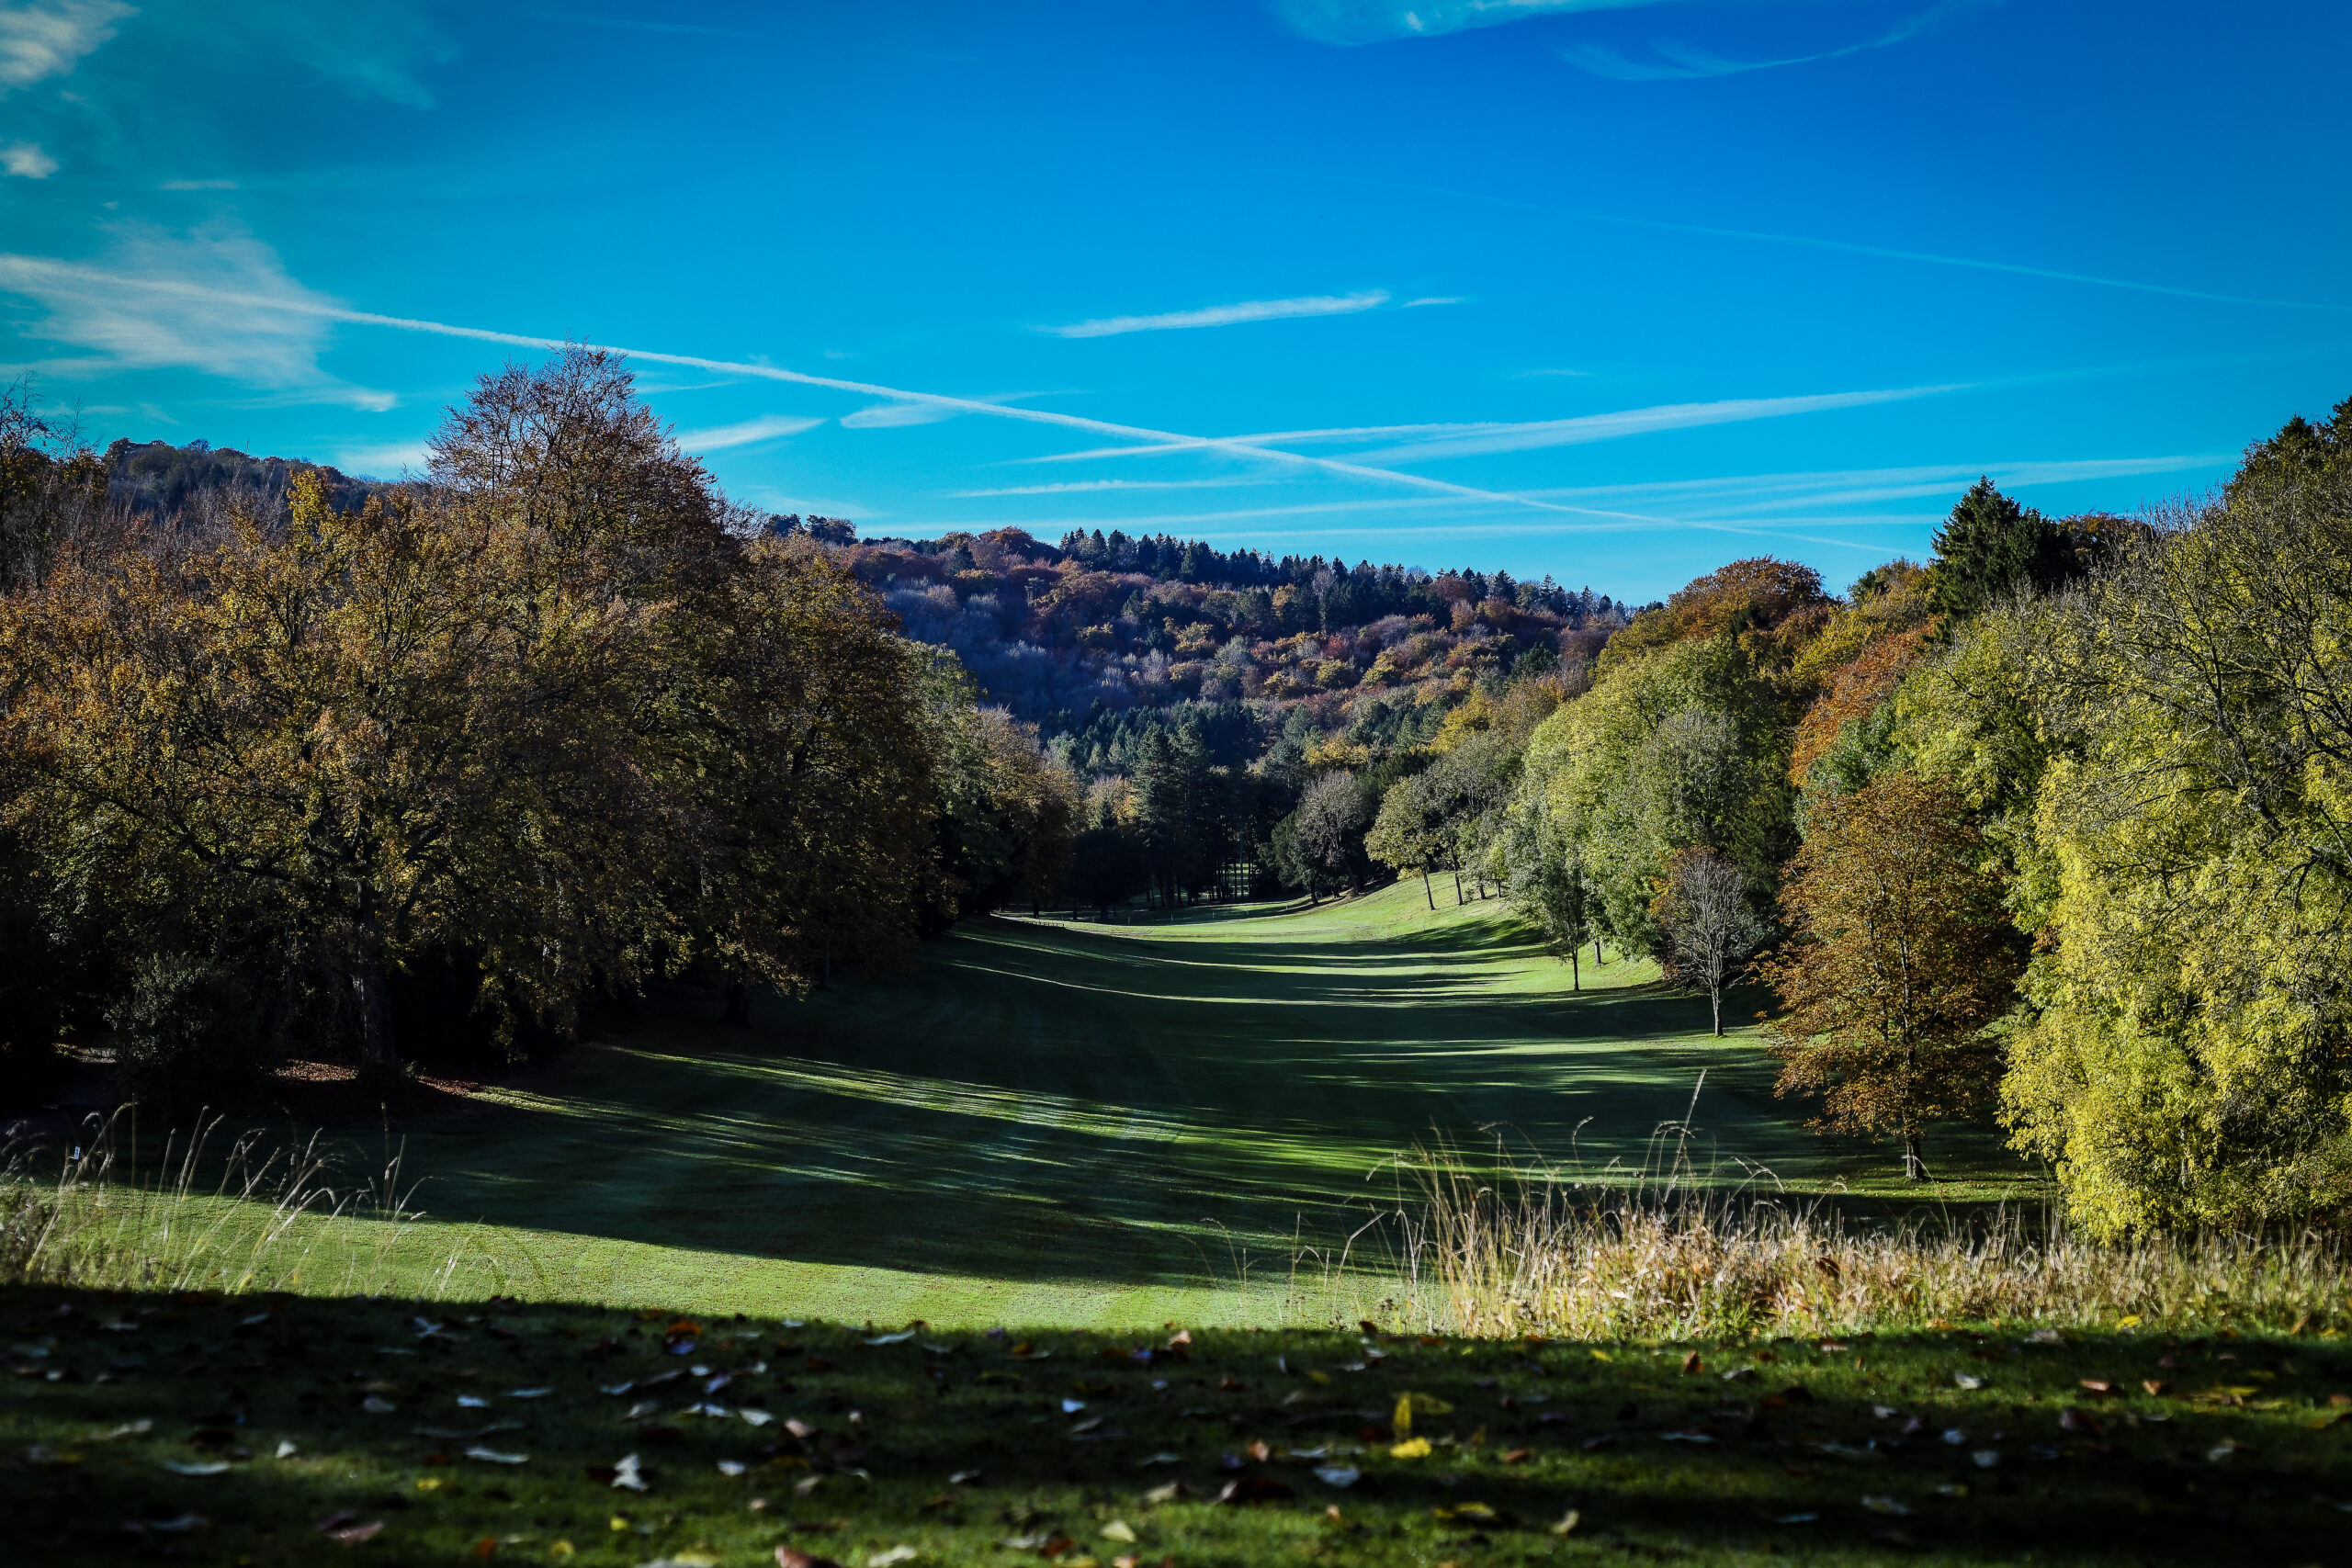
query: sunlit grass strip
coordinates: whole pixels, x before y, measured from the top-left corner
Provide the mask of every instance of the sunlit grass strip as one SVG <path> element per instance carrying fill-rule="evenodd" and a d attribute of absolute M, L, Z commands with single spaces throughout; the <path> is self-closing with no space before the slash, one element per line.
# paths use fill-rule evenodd
<path fill-rule="evenodd" d="M 168 1133 L 153 1166 L 142 1163 L 134 1111 L 127 1108 L 105 1118 L 92 1117 L 84 1139 L 47 1174 L 28 1159 L 13 1159 L 0 1175 L 0 1283 L 40 1283 L 100 1289 L 370 1294 L 398 1282 L 404 1292 L 436 1296 L 501 1290 L 508 1269 L 469 1226 L 421 1280 L 409 1258 L 425 1215 L 413 1205 L 413 1186 L 402 1186 L 401 1153 L 389 1150 L 380 1173 L 347 1179 L 320 1148 L 318 1134 L 296 1143 L 277 1143 L 256 1130 L 225 1135 L 221 1118 L 199 1118 L 193 1131 Z"/>

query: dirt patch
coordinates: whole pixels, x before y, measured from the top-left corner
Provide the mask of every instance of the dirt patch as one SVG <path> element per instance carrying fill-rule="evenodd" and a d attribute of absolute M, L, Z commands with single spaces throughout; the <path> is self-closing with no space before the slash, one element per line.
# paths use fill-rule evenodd
<path fill-rule="evenodd" d="M 239 1115 L 289 1119 L 306 1125 L 334 1126 L 393 1119 L 405 1123 L 458 1109 L 486 1085 L 481 1077 L 422 1069 L 391 1088 L 363 1083 L 356 1066 L 348 1064 L 297 1060 L 281 1065 L 267 1085 L 236 1111 Z"/>

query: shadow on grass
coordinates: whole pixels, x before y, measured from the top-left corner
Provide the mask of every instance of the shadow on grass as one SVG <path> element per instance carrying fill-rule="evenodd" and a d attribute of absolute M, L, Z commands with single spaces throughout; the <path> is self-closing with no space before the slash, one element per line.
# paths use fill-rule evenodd
<path fill-rule="evenodd" d="M 1793 1178 L 1836 1173 L 1822 1146 L 1770 1095 L 1771 1067 L 1750 1038 L 1712 1039 L 1704 1001 L 1646 984 L 1569 995 L 1556 964 L 1494 904 L 1463 919 L 1402 920 L 1365 905 L 1347 922 L 1326 910 L 1170 936 L 977 921 L 925 949 L 908 976 L 864 980 L 797 1003 L 763 998 L 748 1031 L 718 1027 L 704 999 L 676 993 L 532 1080 L 409 1134 L 409 1170 L 427 1176 L 424 1206 L 445 1218 L 746 1257 L 1039 1283 L 1114 1287 L 1199 1285 L 1232 1276 L 1240 1249 L 1279 1268 L 1298 1238 L 1329 1244 L 1410 1184 L 1390 1164 L 1396 1151 L 1435 1140 L 1595 1176 L 1642 1160 L 1655 1127 L 1685 1115 L 1699 1073 L 1709 1075 L 1694 1119 L 1713 1145 Z"/>
<path fill-rule="evenodd" d="M 1726 1563 L 1778 1549 L 1814 1561 L 1996 1562 L 2301 1562 L 2317 1551 L 2349 1467 L 2343 1444 L 2301 1441 L 2304 1415 L 2351 1371 L 2335 1348 L 2249 1337 L 2230 1347 L 2231 1365 L 2262 1363 L 2292 1411 L 2124 1396 L 2085 1414 L 2077 1382 L 2153 1374 L 2164 1344 L 2127 1335 L 2030 1348 L 2018 1332 L 1971 1360 L 1965 1339 L 1888 1337 L 1837 1357 L 1803 1345 L 1707 1350 L 1702 1370 L 1622 1347 L 1605 1361 L 1583 1346 L 1414 1342 L 1329 1334 L 1203 1335 L 1178 1358 L 1112 1336 L 1035 1335 L 1036 1359 L 1012 1353 L 1023 1334 L 878 1337 L 840 1325 L 718 1321 L 681 1325 L 588 1307 L 90 1295 L 17 1287 L 0 1292 L 0 1309 L 42 1331 L 40 1367 L 0 1409 L 0 1502 L 27 1561 L 77 1562 L 169 1554 L 266 1567 L 343 1557 L 329 1530 L 359 1529 L 374 1563 L 573 1556 L 583 1563 L 764 1559 L 779 1540 L 852 1563 L 909 1542 L 928 1561 L 1009 1560 L 995 1543 L 1012 1531 L 1091 1547 L 1115 1517 L 1155 1559 L 1262 1562 L 1316 1542 L 1372 1564 L 1553 1552 L 1553 1523 L 1576 1509 L 1567 1552 Z M 1411 1393 L 1423 1455 L 1393 1454 L 1397 1396 Z M 1995 1385 L 1976 1393 L 1954 1387 L 1951 1368 L 1976 1366 Z M 1234 1482 L 1265 1499 L 1246 1509 L 1209 1502 Z M 643 1491 L 612 1484 L 625 1452 L 642 1465 Z M 1343 1491 L 1316 1474 L 1335 1462 L 1361 1474 Z"/>

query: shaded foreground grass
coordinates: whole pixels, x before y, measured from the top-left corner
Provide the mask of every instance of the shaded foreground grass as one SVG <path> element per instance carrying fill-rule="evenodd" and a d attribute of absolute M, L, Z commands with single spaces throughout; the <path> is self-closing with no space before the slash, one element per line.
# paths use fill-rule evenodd
<path fill-rule="evenodd" d="M 21 1286 L 0 1292 L 14 1374 L 0 1409 L 0 1500 L 25 1561 L 81 1563 L 164 1554 L 205 1564 L 427 1562 L 764 1564 L 779 1544 L 842 1563 L 1270 1563 L 1737 1562 L 1781 1553 L 1817 1562 L 2282 1563 L 2338 1561 L 2352 1486 L 2352 1358 L 2339 1340 L 1967 1332 L 1666 1348 L 1314 1332 L 1118 1335 L 897 1329 L 537 1305 L 71 1292 Z"/>
<path fill-rule="evenodd" d="M 1658 988 L 1654 965 L 1613 957 L 1571 995 L 1567 972 L 1494 901 L 1428 911 L 1417 882 L 1314 911 L 1114 929 L 1010 920 L 975 921 L 925 948 L 910 975 L 865 977 L 800 1003 L 764 1001 L 748 1031 L 654 1006 L 531 1077 L 404 1134 L 421 1206 L 437 1220 L 481 1225 L 471 1242 L 505 1267 L 500 1287 L 526 1295 L 741 1310 L 1105 1326 L 1168 1318 L 1240 1325 L 1297 1321 L 1324 1298 L 1290 1277 L 1298 1241 L 1332 1242 L 1397 1191 L 1392 1157 L 1431 1138 L 1589 1173 L 1639 1159 L 1656 1124 L 1684 1116 L 1699 1072 L 1709 1075 L 1696 1116 L 1734 1180 L 1754 1161 L 1799 1189 L 1891 1195 L 1899 1184 L 1884 1153 L 1822 1145 L 1770 1090 L 1770 1066 L 1748 1035 L 1707 1036 L 1705 1002 Z M 1935 1199 L 1974 1201 L 2027 1174 L 1980 1141 L 1952 1152 Z M 458 1241 L 429 1227 L 408 1241 L 398 1288 L 418 1294 Z"/>

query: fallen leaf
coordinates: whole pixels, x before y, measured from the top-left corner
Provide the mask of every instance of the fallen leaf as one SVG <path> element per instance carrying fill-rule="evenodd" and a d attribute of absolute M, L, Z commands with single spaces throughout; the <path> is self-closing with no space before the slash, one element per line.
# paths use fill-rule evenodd
<path fill-rule="evenodd" d="M 900 1544 L 883 1551 L 873 1554 L 866 1559 L 866 1568 L 895 1568 L 896 1564 L 912 1561 L 920 1555 L 917 1549 L 910 1545 Z"/>
<path fill-rule="evenodd" d="M 2153 1397 L 2161 1397 L 2170 1393 L 2171 1387 L 2168 1382 L 2154 1379 L 2148 1379 L 2142 1382 L 2142 1385 L 2146 1393 Z"/>
<path fill-rule="evenodd" d="M 1431 1450 L 1431 1446 L 1426 1438 L 1416 1438 L 1395 1445 L 1389 1450 L 1391 1457 L 1398 1459 L 1416 1459 L 1426 1457 Z"/>
<path fill-rule="evenodd" d="M 395 1404 L 376 1395 L 370 1395 L 362 1402 L 361 1407 L 363 1411 L 371 1414 L 386 1414 L 394 1412 L 398 1407 Z"/>
<path fill-rule="evenodd" d="M 1564 1537 L 1574 1533 L 1580 1521 L 1580 1512 L 1570 1508 L 1559 1521 L 1551 1528 L 1551 1534 Z"/>
<path fill-rule="evenodd" d="M 516 1399 L 534 1399 L 546 1397 L 555 1391 L 548 1386 L 509 1390 L 506 1397 Z"/>
<path fill-rule="evenodd" d="M 1860 1500 L 1862 1507 L 1871 1512 L 1890 1517 L 1908 1517 L 1913 1510 L 1894 1498 L 1883 1495 L 1865 1495 Z"/>
<path fill-rule="evenodd" d="M 1982 1389 L 1985 1384 L 1985 1381 L 1983 1377 L 1962 1372 L 1955 1372 L 1954 1377 L 1955 1385 L 1963 1390 L 1973 1391 Z"/>
<path fill-rule="evenodd" d="M 1814 1523 L 1818 1521 L 1820 1516 L 1814 1512 L 1798 1512 L 1775 1516 L 1762 1516 L 1769 1523 L 1785 1527 Z"/>
<path fill-rule="evenodd" d="M 370 1520 L 323 1532 L 327 1539 L 346 1546 L 355 1546 L 371 1540 L 385 1529 L 383 1520 Z"/>
<path fill-rule="evenodd" d="M 479 1446 L 473 1446 L 463 1450 L 464 1457 L 482 1461 L 508 1465 L 520 1465 L 527 1462 L 528 1456 L 518 1453 L 507 1453 Z"/>
<path fill-rule="evenodd" d="M 176 1474 L 194 1477 L 207 1477 L 226 1473 L 232 1467 L 226 1461 L 163 1461 L 160 1467 Z"/>
<path fill-rule="evenodd" d="M 904 1343 L 915 1337 L 916 1330 L 910 1329 L 900 1332 L 866 1338 L 864 1342 L 867 1347 L 879 1347 Z M 893 1559 L 892 1561 L 902 1561 L 906 1559 Z M 907 1549 L 911 1557 L 911 1549 Z"/>
<path fill-rule="evenodd" d="M 1519 1464 L 1532 1457 L 1532 1450 L 1526 1448 L 1517 1448 L 1503 1452 L 1499 1457 L 1500 1462 L 1507 1465 Z"/>
<path fill-rule="evenodd" d="M 1682 1363 L 1682 1371 L 1687 1374 L 1696 1374 L 1705 1371 L 1704 1364 L 1698 1351 L 1693 1350 L 1685 1355 Z"/>
<path fill-rule="evenodd" d="M 1314 1475 L 1324 1483 L 1337 1489 L 1345 1489 L 1353 1486 L 1361 1477 L 1361 1472 L 1356 1467 L 1345 1465 L 1333 1465 L 1315 1468 Z"/>
<path fill-rule="evenodd" d="M 1114 1518 L 1100 1531 L 1102 1538 L 1125 1544 L 1136 1544 L 1137 1538 L 1133 1528 L 1121 1519 Z"/>

